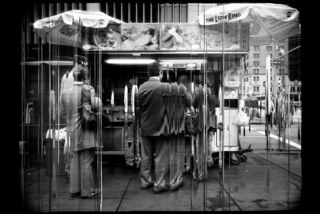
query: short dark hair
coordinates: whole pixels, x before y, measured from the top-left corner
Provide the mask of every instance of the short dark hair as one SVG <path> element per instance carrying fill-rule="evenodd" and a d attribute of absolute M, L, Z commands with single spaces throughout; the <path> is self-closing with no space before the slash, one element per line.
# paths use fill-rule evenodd
<path fill-rule="evenodd" d="M 74 70 L 73 75 L 75 81 L 82 82 L 87 79 L 87 75 L 88 71 L 87 69 L 83 69 L 83 68 L 79 70 L 78 69 Z"/>
<path fill-rule="evenodd" d="M 149 64 L 147 68 L 147 72 L 149 76 L 149 77 L 154 76 L 158 76 L 160 71 L 160 68 L 161 66 L 159 62 L 154 62 L 150 64 Z"/>
<path fill-rule="evenodd" d="M 77 63 L 78 64 L 82 64 L 88 62 L 88 61 L 87 57 L 79 55 L 74 55 L 73 62 L 73 66 Z"/>

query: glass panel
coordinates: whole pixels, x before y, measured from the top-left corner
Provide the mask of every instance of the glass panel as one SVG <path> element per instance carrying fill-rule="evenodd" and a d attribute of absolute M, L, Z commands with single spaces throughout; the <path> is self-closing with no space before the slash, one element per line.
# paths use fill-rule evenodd
<path fill-rule="evenodd" d="M 87 56 L 89 65 L 85 68 L 84 61 L 77 60 L 75 56 L 85 55 L 79 48 L 72 46 L 63 46 L 51 44 L 59 44 L 59 38 L 46 44 L 38 38 L 38 45 L 28 44 L 23 40 L 23 54 L 21 60 L 21 64 L 23 92 L 23 106 L 22 113 L 24 117 L 22 121 L 23 133 L 22 137 L 23 147 L 23 196 L 25 208 L 32 211 L 46 212 L 57 211 L 100 211 L 101 193 L 101 154 L 97 153 L 101 139 L 101 108 L 96 102 L 101 94 L 100 68 L 101 62 L 101 57 L 98 53 L 92 56 Z M 90 103 L 91 111 L 96 112 L 96 119 L 91 122 L 85 122 L 81 117 L 85 105 Z M 21 26 L 30 26 L 29 22 Z M 90 196 L 87 200 L 83 200 L 86 196 Z M 25 16 L 23 21 L 29 20 Z M 97 193 L 91 198 L 93 192 Z M 89 88 L 89 83 L 94 88 Z M 95 95 L 92 93 L 95 88 Z M 85 79 L 81 79 L 82 74 Z M 77 109 L 77 105 L 82 108 Z"/>
<path fill-rule="evenodd" d="M 187 18 L 185 14 L 171 9 L 176 5 L 166 4 L 154 6 L 153 15 L 167 21 L 160 23 L 110 23 L 104 28 L 86 28 L 73 19 L 72 26 L 65 26 L 50 35 L 33 29 L 31 16 L 37 21 L 39 13 L 54 15 L 54 5 L 39 4 L 31 7 L 42 11 L 34 12 L 27 10 L 22 19 L 22 53 L 21 62 L 22 110 L 20 151 L 21 155 L 21 174 L 23 198 L 27 209 L 40 212 L 59 211 L 197 211 L 290 210 L 300 203 L 301 187 L 301 82 L 290 80 L 300 76 L 300 52 L 280 57 L 274 42 L 262 48 L 256 44 L 246 50 L 243 46 L 243 29 L 249 30 L 249 24 L 238 22 L 217 24 L 204 27 L 195 22 L 189 23 L 168 22 L 168 14 L 173 17 L 180 14 L 182 21 Z M 151 93 L 154 86 L 148 76 L 148 65 L 139 60 L 159 60 L 162 72 L 161 87 L 157 89 L 155 104 L 147 108 L 146 94 Z M 162 137 L 152 137 L 144 129 L 150 128 L 156 121 L 145 125 L 142 115 L 144 111 L 150 118 L 163 115 Z M 300 37 L 281 44 L 282 51 L 296 49 Z M 70 193 L 78 193 L 83 181 L 92 182 L 92 188 L 70 198 Z M 135 4 L 130 14 L 142 19 L 143 4 Z M 96 119 L 92 122 L 80 120 L 78 116 L 91 111 L 95 113 Z M 242 126 L 236 124 L 241 107 L 249 123 Z M 85 163 L 89 172 L 89 180 L 82 178 L 80 163 Z M 120 16 L 118 4 L 109 3 L 109 10 Z M 170 191 L 153 194 L 161 185 L 171 187 Z M 199 12 L 199 4 L 188 4 L 189 10 Z M 92 191 L 98 192 L 91 198 L 81 199 Z M 75 56 L 85 56 L 87 60 L 83 59 L 74 64 Z M 127 59 L 119 64 L 109 63 L 116 59 Z M 87 8 L 99 8 L 100 3 L 95 3 Z M 53 19 L 42 23 L 52 27 Z M 83 146 L 94 144 L 93 150 Z M 57 37 L 58 33 L 65 35 L 64 39 Z M 75 147 L 76 142 L 84 147 Z M 149 185 L 152 180 L 156 188 Z M 83 73 L 85 80 L 80 78 Z M 133 59 L 134 64 L 128 63 Z"/>

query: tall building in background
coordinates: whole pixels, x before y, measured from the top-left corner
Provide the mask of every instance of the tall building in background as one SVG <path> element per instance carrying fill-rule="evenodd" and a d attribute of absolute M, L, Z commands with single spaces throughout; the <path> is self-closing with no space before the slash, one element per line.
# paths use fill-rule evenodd
<path fill-rule="evenodd" d="M 292 52 L 292 54 L 288 54 L 280 58 L 281 52 L 285 53 L 289 51 L 298 46 L 298 38 L 289 38 L 277 44 L 272 43 L 268 45 L 263 45 L 259 46 L 255 45 L 250 46 L 249 52 L 245 57 L 241 59 L 241 65 L 243 72 L 242 71 L 240 94 L 245 97 L 264 97 L 266 89 L 265 87 L 266 83 L 266 57 L 269 53 L 273 62 L 271 69 L 271 93 L 275 95 L 278 87 L 288 87 L 290 82 L 291 87 L 290 91 L 297 96 L 291 96 L 291 98 L 297 101 L 297 97 L 301 92 L 301 82 L 296 80 L 297 81 L 290 81 L 289 76 L 290 72 L 298 73 L 300 62 L 298 59 L 300 57 L 299 52 Z"/>

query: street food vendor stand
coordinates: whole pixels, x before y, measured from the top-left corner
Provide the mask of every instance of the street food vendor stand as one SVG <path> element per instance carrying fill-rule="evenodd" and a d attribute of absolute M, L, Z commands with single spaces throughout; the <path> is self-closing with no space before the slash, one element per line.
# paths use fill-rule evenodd
<path fill-rule="evenodd" d="M 102 147 L 99 153 L 108 154 L 126 154 L 129 150 L 129 156 L 135 141 L 139 141 L 139 135 L 134 130 L 134 109 L 130 100 L 132 93 L 132 88 L 136 88 L 147 79 L 145 62 L 159 61 L 168 71 L 166 81 L 177 81 L 179 73 L 183 70 L 189 72 L 191 84 L 197 78 L 199 83 L 205 85 L 212 84 L 215 89 L 214 93 L 218 96 L 220 88 L 220 104 L 217 122 L 222 124 L 223 135 L 216 143 L 221 150 L 237 151 L 239 149 L 238 142 L 238 129 L 231 123 L 237 114 L 238 104 L 238 91 L 236 83 L 240 73 L 240 58 L 249 52 L 249 43 L 281 40 L 283 32 L 271 25 L 277 18 L 285 22 L 293 20 L 297 17 L 296 11 L 288 7 L 276 7 L 280 16 L 285 13 L 286 17 L 274 17 L 271 22 L 260 17 L 268 13 L 271 8 L 277 6 L 273 4 L 231 4 L 217 6 L 201 14 L 196 22 L 182 23 L 126 23 L 100 13 L 92 14 L 86 11 L 72 11 L 75 15 L 62 16 L 58 15 L 40 20 L 34 24 L 34 32 L 42 38 L 57 44 L 76 46 L 75 51 L 88 56 L 91 73 L 91 83 L 96 87 L 98 96 L 102 99 L 103 107 L 103 114 L 99 121 L 100 133 L 98 133 L 99 143 Z M 288 34 L 296 34 L 296 25 L 282 25 L 282 29 Z M 255 6 L 261 10 L 260 16 L 254 13 Z M 208 144 L 208 136 L 204 135 L 204 141 Z M 203 120 L 204 125 L 208 126 L 206 120 Z M 207 109 L 207 100 L 203 105 Z M 262 27 L 258 24 L 267 23 Z M 204 149 L 207 155 L 209 149 Z M 92 20 L 96 15 L 98 19 Z M 83 12 L 85 16 L 79 16 Z M 208 96 L 204 91 L 204 97 Z"/>

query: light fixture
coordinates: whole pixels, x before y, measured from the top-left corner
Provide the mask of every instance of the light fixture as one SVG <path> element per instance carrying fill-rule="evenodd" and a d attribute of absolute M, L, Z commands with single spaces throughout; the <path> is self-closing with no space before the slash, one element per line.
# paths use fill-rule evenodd
<path fill-rule="evenodd" d="M 90 50 L 91 49 L 91 45 L 87 44 L 84 44 L 82 47 L 83 50 Z"/>
<path fill-rule="evenodd" d="M 198 65 L 195 63 L 188 63 L 187 66 L 189 68 L 196 67 Z"/>
<path fill-rule="evenodd" d="M 137 64 L 149 64 L 155 62 L 155 60 L 153 59 L 140 59 L 120 58 L 122 59 L 118 58 L 120 59 L 109 59 L 105 60 L 106 63 L 111 64 L 124 64 L 128 65 Z"/>
<path fill-rule="evenodd" d="M 189 64 L 194 63 L 196 64 L 201 63 L 199 64 L 203 63 L 206 63 L 206 59 L 161 59 L 160 62 L 162 64 Z"/>
<path fill-rule="evenodd" d="M 24 65 L 37 66 L 43 64 L 45 64 L 55 66 L 71 66 L 73 65 L 73 61 L 64 61 L 56 60 L 53 60 L 49 61 L 38 61 L 22 62 L 19 64 Z"/>

